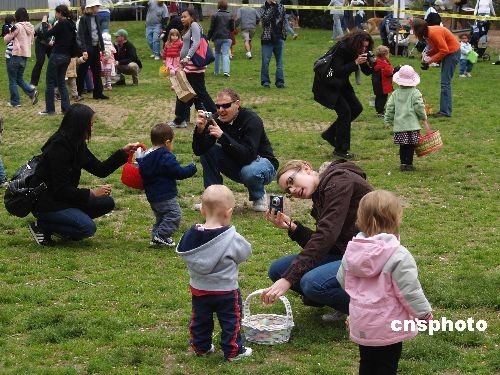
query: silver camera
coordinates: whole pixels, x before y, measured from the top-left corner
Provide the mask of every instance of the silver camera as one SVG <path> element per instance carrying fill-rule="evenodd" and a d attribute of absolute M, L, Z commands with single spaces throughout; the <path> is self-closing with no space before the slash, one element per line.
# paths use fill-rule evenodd
<path fill-rule="evenodd" d="M 214 113 L 207 111 L 203 111 L 203 115 L 206 119 L 207 121 L 216 120 L 218 117 L 218 113 Z"/>
<path fill-rule="evenodd" d="M 279 212 L 283 212 L 283 196 L 281 195 L 270 195 L 269 210 L 274 209 L 276 213 Z"/>

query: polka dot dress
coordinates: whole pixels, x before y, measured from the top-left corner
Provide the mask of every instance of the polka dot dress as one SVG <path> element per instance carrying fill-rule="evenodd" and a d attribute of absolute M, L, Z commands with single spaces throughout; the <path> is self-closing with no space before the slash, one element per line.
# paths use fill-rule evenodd
<path fill-rule="evenodd" d="M 410 131 L 398 132 L 394 133 L 394 144 L 418 144 L 418 142 L 420 135 L 420 131 L 418 130 L 413 130 L 415 131 Z"/>

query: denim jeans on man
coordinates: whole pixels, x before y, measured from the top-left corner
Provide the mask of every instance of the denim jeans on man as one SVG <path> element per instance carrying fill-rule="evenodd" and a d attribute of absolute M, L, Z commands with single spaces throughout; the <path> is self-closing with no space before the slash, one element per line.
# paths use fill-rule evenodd
<path fill-rule="evenodd" d="M 440 108 L 439 112 L 451 118 L 452 112 L 452 91 L 451 82 L 453 78 L 455 69 L 460 57 L 460 49 L 457 52 L 447 55 L 441 60 L 441 83 L 440 104 Z"/>
<path fill-rule="evenodd" d="M 54 90 L 56 86 L 59 90 L 59 92 L 61 99 L 61 109 L 64 114 L 69 109 L 70 105 L 70 101 L 69 96 L 65 82 L 65 76 L 70 60 L 70 56 L 68 55 L 57 53 L 52 53 L 49 58 L 47 67 L 46 78 L 46 88 L 45 93 L 46 111 L 49 113 L 54 113 L 55 111 Z"/>
<path fill-rule="evenodd" d="M 343 14 L 332 14 L 333 22 L 333 27 L 332 31 L 333 31 L 332 35 L 332 39 L 336 39 L 342 37 L 344 34 L 342 26 Z"/>
<path fill-rule="evenodd" d="M 20 99 L 19 92 L 17 86 L 19 85 L 24 92 L 29 96 L 32 97 L 34 93 L 35 89 L 31 86 L 24 80 L 23 76 L 28 58 L 20 56 L 14 56 L 14 55 L 7 59 L 6 60 L 7 70 L 9 81 L 10 101 L 11 105 L 15 106 L 20 104 Z"/>
<path fill-rule="evenodd" d="M 33 214 L 38 220 L 37 222 L 39 227 L 46 235 L 57 234 L 69 239 L 76 240 L 80 240 L 94 235 L 96 231 L 96 225 L 92 219 L 102 216 L 107 213 L 111 212 L 114 208 L 115 204 L 113 198 L 109 196 L 97 197 L 91 196 L 86 206 L 81 208 L 69 208 L 57 211 L 49 212 L 33 212 Z"/>
<path fill-rule="evenodd" d="M 316 267 L 305 273 L 300 280 L 300 285 L 292 285 L 291 289 L 302 295 L 308 300 L 319 306 L 329 306 L 345 314 L 349 313 L 349 296 L 341 286 L 337 280 L 336 276 L 341 263 L 342 256 L 329 255 L 320 262 L 317 263 Z M 274 282 L 279 280 L 298 255 L 289 255 L 276 260 L 271 265 L 268 272 L 269 278 Z"/>
<path fill-rule="evenodd" d="M 7 179 L 4 166 L 2 160 L 0 156 L 0 184 L 4 183 L 8 180 Z"/>
<path fill-rule="evenodd" d="M 161 56 L 160 49 L 160 41 L 159 36 L 161 32 L 161 26 L 159 23 L 158 25 L 150 26 L 146 26 L 146 38 L 149 46 L 151 50 L 154 55 L 159 57 Z"/>
<path fill-rule="evenodd" d="M 469 73 L 472 71 L 473 65 L 469 60 L 465 59 L 460 59 L 459 68 L 459 73 L 460 75 L 464 75 L 465 73 Z"/>
<path fill-rule="evenodd" d="M 163 239 L 169 238 L 179 228 L 182 214 L 181 210 L 176 198 L 173 198 L 165 201 L 155 202 L 149 202 L 156 219 L 156 222 L 153 226 L 151 236 L 152 240 L 157 236 Z"/>
<path fill-rule="evenodd" d="M 199 158 L 203 168 L 204 187 L 207 187 L 216 184 L 223 184 L 222 174 L 234 181 L 239 183 L 243 183 L 249 192 L 249 200 L 254 201 L 263 197 L 265 193 L 265 185 L 271 183 L 276 175 L 276 171 L 271 162 L 267 159 L 259 156 L 251 163 L 242 167 L 229 155 L 225 152 L 220 145 L 216 144 Z"/>
<path fill-rule="evenodd" d="M 283 63 L 283 51 L 285 42 L 281 38 L 278 41 L 266 43 L 261 45 L 262 60 L 261 69 L 261 85 L 265 86 L 269 86 L 271 81 L 269 75 L 269 66 L 272 55 L 274 54 L 276 62 L 275 84 L 279 87 L 283 87 L 285 82 L 284 76 Z"/>
<path fill-rule="evenodd" d="M 230 73 L 230 62 L 229 53 L 232 41 L 229 39 L 217 39 L 214 41 L 215 45 L 215 49 L 214 54 L 215 58 L 214 65 L 214 73 L 219 75 L 220 71 L 220 61 L 222 57 L 222 71 L 225 75 Z"/>

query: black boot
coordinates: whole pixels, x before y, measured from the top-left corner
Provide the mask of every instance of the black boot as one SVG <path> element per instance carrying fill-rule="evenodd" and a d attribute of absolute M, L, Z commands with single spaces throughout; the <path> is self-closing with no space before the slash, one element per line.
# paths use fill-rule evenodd
<path fill-rule="evenodd" d="M 335 147 L 335 128 L 333 123 L 330 127 L 323 132 L 322 131 L 321 137 L 328 142 L 331 146 Z"/>

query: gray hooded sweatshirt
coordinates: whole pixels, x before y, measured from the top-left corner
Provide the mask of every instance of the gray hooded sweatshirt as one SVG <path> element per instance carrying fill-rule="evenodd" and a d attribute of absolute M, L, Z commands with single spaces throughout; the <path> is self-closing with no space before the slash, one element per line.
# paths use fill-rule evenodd
<path fill-rule="evenodd" d="M 175 250 L 183 259 L 187 264 L 190 277 L 190 285 L 196 289 L 206 291 L 229 291 L 238 289 L 238 264 L 247 259 L 251 253 L 251 245 L 236 230 L 234 226 L 232 226 L 216 237 L 200 246 L 186 251 L 179 251 L 179 247 Z M 184 236 L 189 235 L 189 230 Z"/>

